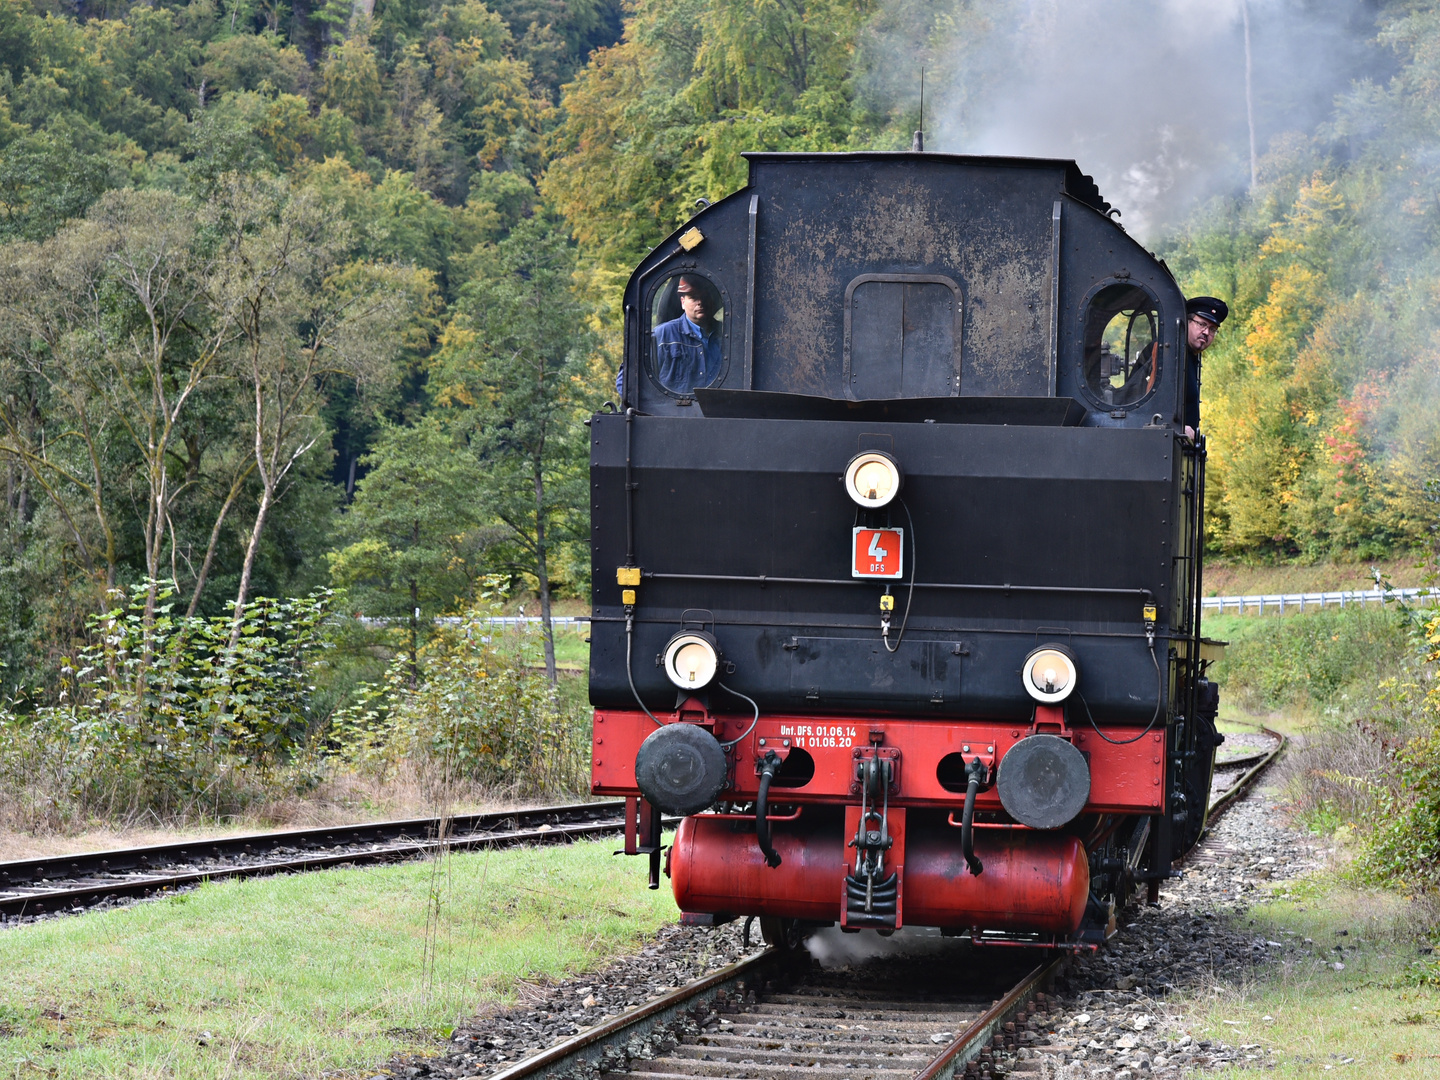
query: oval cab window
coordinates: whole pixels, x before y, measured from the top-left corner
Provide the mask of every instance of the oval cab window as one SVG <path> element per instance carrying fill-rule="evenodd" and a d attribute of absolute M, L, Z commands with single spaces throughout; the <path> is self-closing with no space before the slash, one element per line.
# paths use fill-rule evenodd
<path fill-rule="evenodd" d="M 650 336 L 647 367 L 649 376 L 668 394 L 688 397 L 695 389 L 715 385 L 723 379 L 726 356 L 725 304 L 722 292 L 711 279 L 700 273 L 681 272 L 663 281 L 652 294 Z"/>
<path fill-rule="evenodd" d="M 1085 387 L 1098 404 L 1108 408 L 1129 407 L 1147 397 L 1157 386 L 1160 373 L 1159 316 L 1155 298 L 1142 287 L 1131 284 L 1114 284 L 1100 289 L 1091 299 L 1086 313 L 1081 367 Z"/>

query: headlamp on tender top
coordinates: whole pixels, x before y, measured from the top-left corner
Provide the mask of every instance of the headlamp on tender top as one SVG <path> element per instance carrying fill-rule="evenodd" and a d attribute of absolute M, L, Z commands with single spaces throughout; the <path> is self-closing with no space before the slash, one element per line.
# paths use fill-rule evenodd
<path fill-rule="evenodd" d="M 704 631 L 687 631 L 675 635 L 666 646 L 663 655 L 663 662 L 667 676 L 681 690 L 698 690 L 712 682 L 718 672 L 722 657 L 717 641 L 712 635 Z"/>
<path fill-rule="evenodd" d="M 1029 653 L 1022 667 L 1022 679 L 1025 689 L 1033 699 L 1042 704 L 1056 704 L 1063 701 L 1072 693 L 1079 675 L 1073 653 L 1066 646 L 1055 644 L 1045 644 Z"/>
<path fill-rule="evenodd" d="M 844 476 L 846 491 L 855 503 L 866 509 L 879 509 L 889 504 L 899 492 L 903 478 L 898 464 L 890 455 L 877 451 L 868 451 L 856 455 L 847 465 Z"/>

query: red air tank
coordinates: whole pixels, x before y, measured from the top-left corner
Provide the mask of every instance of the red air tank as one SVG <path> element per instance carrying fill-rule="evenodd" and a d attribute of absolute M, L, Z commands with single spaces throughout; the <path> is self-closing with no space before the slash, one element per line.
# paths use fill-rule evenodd
<path fill-rule="evenodd" d="M 960 831 L 934 819 L 923 821 L 912 815 L 904 837 L 901 889 L 901 924 L 958 928 L 979 927 L 1016 933 L 1071 934 L 1080 926 L 1089 892 L 1088 860 L 1079 839 L 1066 834 L 1015 829 L 976 829 L 974 848 L 984 867 L 981 876 L 971 876 L 960 851 Z M 773 824 L 773 844 L 783 861 L 777 869 L 766 866 L 752 826 L 741 820 L 701 815 L 684 819 L 676 835 L 669 864 L 675 898 L 682 911 L 774 916 L 823 921 L 839 920 L 843 881 L 849 867 L 841 819 L 819 807 L 807 807 L 800 820 Z"/>

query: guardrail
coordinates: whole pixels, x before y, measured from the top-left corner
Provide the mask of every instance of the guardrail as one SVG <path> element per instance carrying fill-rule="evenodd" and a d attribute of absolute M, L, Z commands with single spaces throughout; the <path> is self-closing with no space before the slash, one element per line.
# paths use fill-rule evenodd
<path fill-rule="evenodd" d="M 485 619 L 485 622 L 494 625 L 512 626 L 538 624 L 543 620 L 538 616 L 493 616 Z M 592 619 L 588 616 L 552 616 L 551 623 L 557 626 L 570 626 L 590 623 Z"/>
<path fill-rule="evenodd" d="M 1440 588 L 1406 588 L 1399 589 L 1345 590 L 1341 591 L 1281 594 L 1263 594 L 1202 598 L 1202 611 L 1242 613 L 1252 610 L 1261 615 L 1269 613 L 1278 614 L 1336 605 L 1343 607 L 1354 604 L 1384 603 L 1388 601 L 1403 600 L 1408 603 L 1422 605 L 1440 602 Z"/>

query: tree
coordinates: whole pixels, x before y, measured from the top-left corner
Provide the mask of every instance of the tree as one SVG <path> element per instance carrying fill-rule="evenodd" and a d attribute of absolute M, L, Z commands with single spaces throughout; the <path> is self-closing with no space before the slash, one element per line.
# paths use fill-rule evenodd
<path fill-rule="evenodd" d="M 237 327 L 230 368 L 245 390 L 246 417 L 260 493 L 242 564 L 233 617 L 232 645 L 238 640 L 262 533 L 294 467 L 325 433 L 318 414 L 331 383 L 349 379 L 361 385 L 390 379 L 411 313 L 424 313 L 432 302 L 433 282 L 429 273 L 412 267 L 354 262 L 350 258 L 354 237 L 336 206 L 326 204 L 314 190 L 291 191 L 287 183 L 231 175 L 222 186 L 215 215 L 225 231 L 225 254 L 213 292 L 217 308 Z"/>
<path fill-rule="evenodd" d="M 485 475 L 466 441 L 447 429 L 439 417 L 431 414 L 412 427 L 388 425 L 383 428 L 373 451 L 361 460 L 371 469 L 357 487 L 355 499 L 341 520 L 341 537 L 349 543 L 329 556 L 332 577 L 368 615 L 405 617 L 408 621 L 412 678 L 418 675 L 419 620 L 473 602 L 484 550 L 497 538 L 498 529 L 482 527 Z"/>
<path fill-rule="evenodd" d="M 504 528 L 505 541 L 497 546 L 501 568 L 535 578 L 540 601 L 547 675 L 553 684 L 556 678 L 552 614 L 552 572 L 557 544 L 587 537 L 587 442 L 581 420 L 592 399 L 587 390 L 587 358 L 595 340 L 588 324 L 589 308 L 572 287 L 576 255 L 555 218 L 538 214 L 518 224 L 505 240 L 476 252 L 476 274 L 464 288 L 430 379 L 439 405 L 451 411 L 458 425 L 472 433 L 472 446 L 486 470 L 487 513 Z"/>

